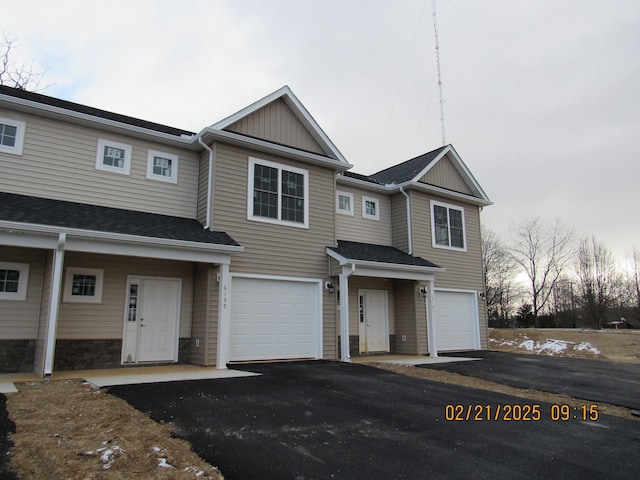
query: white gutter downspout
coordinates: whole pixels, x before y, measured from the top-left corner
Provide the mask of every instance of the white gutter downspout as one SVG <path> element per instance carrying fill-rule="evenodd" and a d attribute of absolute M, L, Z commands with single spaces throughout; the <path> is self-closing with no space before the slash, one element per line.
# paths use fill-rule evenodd
<path fill-rule="evenodd" d="M 340 277 L 340 329 L 341 339 L 340 343 L 341 351 L 341 356 L 340 360 L 343 362 L 350 362 L 349 337 L 349 308 L 348 299 L 349 295 L 348 278 L 354 273 L 356 268 L 355 264 L 351 263 L 351 267 L 350 269 L 345 265 L 343 265 L 339 279 Z"/>
<path fill-rule="evenodd" d="M 211 219 L 211 213 L 213 181 L 213 175 L 215 152 L 203 141 L 201 137 L 198 137 L 198 141 L 200 145 L 204 147 L 209 153 L 208 185 L 207 188 L 207 201 L 206 220 L 204 228 L 206 230 L 210 229 Z M 215 149 L 215 143 L 214 146 Z"/>
<path fill-rule="evenodd" d="M 403 185 L 399 189 L 401 193 L 405 196 L 406 200 L 407 221 L 408 235 L 408 254 L 411 255 L 413 254 L 412 237 L 412 230 L 411 209 L 410 196 L 405 192 Z"/>

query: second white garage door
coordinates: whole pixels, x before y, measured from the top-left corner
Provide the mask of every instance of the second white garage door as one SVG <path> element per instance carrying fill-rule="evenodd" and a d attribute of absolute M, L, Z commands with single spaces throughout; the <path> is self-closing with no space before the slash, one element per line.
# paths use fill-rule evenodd
<path fill-rule="evenodd" d="M 320 358 L 321 339 L 321 310 L 320 303 L 321 285 L 317 282 L 238 277 L 233 277 L 231 292 L 231 342 L 230 361 L 239 361 L 310 358 Z"/>
<path fill-rule="evenodd" d="M 434 314 L 436 331 L 437 351 L 473 350 L 479 349 L 479 332 L 477 300 L 475 292 L 436 291 L 435 295 Z"/>

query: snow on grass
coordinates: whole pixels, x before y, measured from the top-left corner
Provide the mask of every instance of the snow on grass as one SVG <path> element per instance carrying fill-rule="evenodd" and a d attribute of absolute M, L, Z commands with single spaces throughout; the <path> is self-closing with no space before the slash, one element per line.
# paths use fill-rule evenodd
<path fill-rule="evenodd" d="M 540 355 L 546 355 L 550 356 L 559 355 L 580 351 L 583 352 L 585 351 L 594 354 L 600 354 L 600 350 L 587 342 L 583 342 L 579 344 L 570 341 L 548 338 L 543 343 L 532 339 L 523 334 L 521 341 L 513 340 L 499 340 L 489 339 L 498 346 L 510 346 L 516 349 L 525 350 Z"/>

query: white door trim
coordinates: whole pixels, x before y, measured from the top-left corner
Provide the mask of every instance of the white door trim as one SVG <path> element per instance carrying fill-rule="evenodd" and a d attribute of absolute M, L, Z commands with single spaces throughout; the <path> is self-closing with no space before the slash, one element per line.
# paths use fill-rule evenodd
<path fill-rule="evenodd" d="M 358 289 L 357 293 L 358 297 L 358 311 L 360 308 L 360 298 L 364 296 L 364 317 L 362 322 L 360 318 L 358 320 L 360 342 L 359 340 L 360 349 L 360 353 L 368 353 L 366 338 L 367 311 L 366 310 L 366 293 L 369 292 L 384 293 L 384 325 L 385 351 L 390 352 L 389 329 L 389 301 L 388 296 L 389 294 L 387 290 L 371 289 Z M 360 316 L 360 312 L 358 312 L 358 318 Z"/>

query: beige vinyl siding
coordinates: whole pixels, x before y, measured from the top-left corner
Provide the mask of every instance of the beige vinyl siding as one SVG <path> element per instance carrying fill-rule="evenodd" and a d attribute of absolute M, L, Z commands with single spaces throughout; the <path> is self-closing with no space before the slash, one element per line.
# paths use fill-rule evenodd
<path fill-rule="evenodd" d="M 324 154 L 321 147 L 295 116 L 291 110 L 282 99 L 278 99 L 236 122 L 225 129 L 231 131 L 285 145 L 315 153 Z"/>
<path fill-rule="evenodd" d="M 0 179 L 0 191 L 135 210 L 168 215 L 193 218 L 196 212 L 197 154 L 192 152 L 71 124 L 28 115 L 20 115 L 20 119 L 26 122 L 24 151 L 22 156 L 0 154 L 0 167 L 3 173 Z M 95 169 L 98 138 L 133 145 L 130 176 Z M 179 155 L 178 183 L 174 184 L 146 178 L 148 149 Z M 5 115 L 6 111 L 0 111 L 0 115 Z"/>
<path fill-rule="evenodd" d="M 336 233 L 337 239 L 358 242 L 382 245 L 392 245 L 391 227 L 392 221 L 390 198 L 378 192 L 374 192 L 350 186 L 338 185 L 337 190 L 353 194 L 354 212 L 354 216 L 335 213 L 336 223 Z M 376 220 L 363 217 L 362 198 L 363 196 L 374 198 L 379 200 L 380 218 Z M 334 197 L 334 202 L 333 209 L 336 209 Z"/>
<path fill-rule="evenodd" d="M 484 282 L 482 270 L 481 236 L 480 231 L 480 212 L 479 207 L 472 205 L 432 196 L 419 192 L 411 191 L 414 235 L 414 254 L 422 257 L 446 269 L 445 273 L 437 273 L 435 277 L 435 288 L 444 288 L 468 290 L 479 292 L 484 292 Z M 432 247 L 432 232 L 431 228 L 430 199 L 441 201 L 464 209 L 466 252 L 437 248 Z M 481 348 L 487 348 L 486 308 L 483 301 L 478 298 L 478 310 L 480 322 Z"/>
<path fill-rule="evenodd" d="M 209 152 L 205 150 L 200 155 L 198 169 L 198 180 L 197 203 L 197 208 L 196 219 L 204 225 L 206 225 L 207 219 L 207 203 L 208 187 L 209 165 Z"/>
<path fill-rule="evenodd" d="M 416 308 L 415 295 L 416 287 L 414 281 L 400 280 L 395 280 L 395 321 L 396 343 L 396 352 L 399 354 L 407 354 L 412 355 L 416 353 L 418 344 L 416 322 Z M 401 341 L 403 335 L 407 336 L 405 342 Z"/>
<path fill-rule="evenodd" d="M 211 267 L 204 264 L 198 263 L 195 268 L 194 283 L 193 308 L 193 314 L 191 331 L 190 362 L 194 364 L 205 365 L 206 352 L 207 348 L 207 327 L 208 313 L 209 291 L 210 287 L 209 282 L 209 273 Z M 196 340 L 199 340 L 199 347 L 195 345 Z"/>
<path fill-rule="evenodd" d="M 0 300 L 0 339 L 11 339 L 16 340 L 35 339 L 37 335 L 37 329 L 40 312 L 43 285 L 44 263 L 45 251 L 41 250 L 3 246 L 0 250 L 0 261 L 29 264 L 27 295 L 26 300 Z"/>
<path fill-rule="evenodd" d="M 407 200 L 402 194 L 392 195 L 390 200 L 391 204 L 391 216 L 392 246 L 405 252 L 409 251 L 407 218 Z"/>
<path fill-rule="evenodd" d="M 395 334 L 395 312 L 394 289 L 394 281 L 381 278 L 351 276 L 349 279 L 349 335 L 359 335 L 359 305 L 358 290 L 383 290 L 388 292 L 388 309 L 389 335 Z"/>
<path fill-rule="evenodd" d="M 214 193 L 212 230 L 224 231 L 244 247 L 244 252 L 233 255 L 230 268 L 233 273 L 241 272 L 268 275 L 328 279 L 327 246 L 335 245 L 334 220 L 335 185 L 333 170 L 251 151 L 224 144 L 218 144 Z M 247 220 L 248 180 L 248 163 L 249 156 L 307 170 L 309 177 L 309 229 Z M 324 299 L 324 358 L 335 358 L 335 310 L 327 307 L 329 303 Z"/>
<path fill-rule="evenodd" d="M 67 267 L 84 267 L 104 270 L 102 302 L 100 304 L 63 302 L 60 306 L 57 335 L 58 339 L 113 339 L 122 338 L 128 276 L 142 276 L 176 278 L 182 278 L 181 313 L 179 332 L 181 338 L 190 337 L 193 299 L 193 263 L 157 260 L 120 256 L 112 256 L 66 252 L 65 257 L 65 277 Z"/>
<path fill-rule="evenodd" d="M 219 283 L 216 282 L 216 277 L 220 267 L 214 267 L 209 269 L 208 308 L 208 319 L 207 328 L 205 334 L 207 335 L 206 342 L 207 345 L 205 363 L 206 366 L 216 365 L 217 361 L 218 330 L 219 322 Z M 219 366 L 224 368 L 224 365 Z"/>
<path fill-rule="evenodd" d="M 459 192 L 469 194 L 473 194 L 456 169 L 449 158 L 445 156 L 432 167 L 420 180 L 422 182 L 442 187 Z"/>
<path fill-rule="evenodd" d="M 37 328 L 37 333 L 34 360 L 34 372 L 42 378 L 44 375 L 46 343 L 48 328 L 48 321 L 50 309 L 51 297 L 51 288 L 54 257 L 54 252 L 49 250 L 45 252 L 45 257 L 43 273 L 42 294 L 40 312 L 40 316 Z"/>

